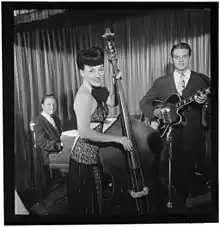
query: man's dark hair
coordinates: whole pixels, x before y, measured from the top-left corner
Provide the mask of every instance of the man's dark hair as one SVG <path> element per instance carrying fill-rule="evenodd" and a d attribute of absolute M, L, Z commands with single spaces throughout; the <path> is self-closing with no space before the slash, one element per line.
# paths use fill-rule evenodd
<path fill-rule="evenodd" d="M 84 70 L 84 66 L 86 65 L 91 66 L 95 66 L 99 65 L 104 64 L 104 54 L 102 49 L 98 47 L 92 47 L 88 49 L 80 51 L 77 55 L 77 60 L 76 58 L 78 68 L 81 70 Z"/>
<path fill-rule="evenodd" d="M 173 46 L 171 50 L 171 55 L 173 58 L 173 51 L 176 49 L 187 49 L 189 52 L 189 56 L 191 56 L 191 51 L 192 53 L 191 46 L 190 48 L 189 44 L 182 42 L 179 43 L 174 45 Z"/>
<path fill-rule="evenodd" d="M 44 96 L 41 102 L 41 104 L 45 104 L 44 103 L 47 98 L 52 98 L 56 100 L 57 102 L 55 95 L 53 94 L 48 94 Z"/>

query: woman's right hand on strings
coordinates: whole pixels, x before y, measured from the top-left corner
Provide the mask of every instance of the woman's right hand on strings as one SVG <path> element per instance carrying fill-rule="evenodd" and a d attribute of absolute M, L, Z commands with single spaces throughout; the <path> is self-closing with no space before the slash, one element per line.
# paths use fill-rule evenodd
<path fill-rule="evenodd" d="M 124 149 L 129 151 L 132 150 L 132 143 L 128 138 L 124 136 L 125 137 L 117 137 L 116 142 L 117 142 L 123 145 Z"/>

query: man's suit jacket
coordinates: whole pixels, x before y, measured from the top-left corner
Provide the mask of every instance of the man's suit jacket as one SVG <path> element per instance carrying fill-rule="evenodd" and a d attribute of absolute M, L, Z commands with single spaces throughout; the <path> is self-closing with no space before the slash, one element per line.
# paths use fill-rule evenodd
<path fill-rule="evenodd" d="M 53 118 L 57 127 L 57 129 L 54 128 L 54 127 L 44 116 L 40 115 L 36 118 L 35 122 L 36 124 L 35 128 L 36 138 L 36 142 L 37 146 L 40 151 L 43 158 L 44 164 L 44 165 L 48 165 L 49 163 L 49 153 L 54 152 L 56 153 L 59 152 L 59 148 L 58 143 L 62 142 L 61 141 L 60 138 L 62 131 L 61 122 L 59 118 L 55 116 Z"/>
<path fill-rule="evenodd" d="M 184 112 L 184 115 L 187 120 L 187 125 L 182 129 L 184 139 L 183 143 L 184 148 L 188 150 L 205 148 L 200 146 L 202 141 L 204 145 L 202 118 L 202 109 L 200 104 L 194 102 L 189 105 L 189 111 Z M 140 108 L 143 114 L 149 119 L 152 117 L 153 107 L 152 103 L 156 98 L 162 101 L 166 99 L 170 95 L 173 93 L 177 93 L 173 75 L 169 75 L 167 76 L 158 78 L 154 83 L 152 87 L 142 99 L 140 102 Z M 185 98 L 194 95 L 198 90 L 206 88 L 209 86 L 209 81 L 208 77 L 203 74 L 201 74 L 191 71 L 191 75 L 186 87 L 183 91 L 183 98 Z"/>

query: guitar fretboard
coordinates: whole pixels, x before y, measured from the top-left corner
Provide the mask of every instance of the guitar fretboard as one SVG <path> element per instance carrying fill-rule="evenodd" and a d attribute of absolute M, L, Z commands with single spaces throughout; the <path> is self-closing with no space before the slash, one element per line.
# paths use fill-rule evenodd
<path fill-rule="evenodd" d="M 183 106 L 189 104 L 189 103 L 194 101 L 194 96 L 190 96 L 192 97 L 189 97 L 181 101 L 176 103 L 176 107 L 178 108 Z"/>

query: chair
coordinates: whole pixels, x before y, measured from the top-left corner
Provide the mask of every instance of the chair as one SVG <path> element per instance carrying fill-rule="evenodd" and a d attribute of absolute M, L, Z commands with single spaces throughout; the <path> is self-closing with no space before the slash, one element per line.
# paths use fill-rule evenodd
<path fill-rule="evenodd" d="M 67 176 L 69 165 L 68 161 L 66 161 L 63 166 L 62 164 L 62 160 L 60 161 L 61 163 L 59 164 L 59 158 L 63 159 L 63 155 L 53 154 L 52 153 L 52 159 L 50 154 L 49 157 L 50 162 L 48 166 L 45 166 L 42 157 L 41 152 L 39 152 L 36 141 L 36 135 L 35 128 L 36 124 L 34 121 L 30 121 L 30 124 L 29 124 L 32 136 L 33 148 L 33 165 L 34 173 L 35 191 L 37 195 L 37 200 L 41 202 L 39 202 L 33 205 L 32 209 L 35 213 L 48 215 L 47 210 L 54 202 L 59 202 L 65 200 L 66 198 L 66 193 L 62 193 L 65 194 L 65 195 L 60 196 L 61 192 L 58 191 L 61 190 L 56 187 L 52 188 L 52 192 L 48 190 L 48 181 L 53 179 L 53 171 L 56 170 L 60 171 L 65 178 L 65 184 L 67 184 Z M 58 164 L 54 164 L 54 160 L 58 163 Z M 49 180 L 48 177 L 48 171 L 46 170 L 49 170 Z M 66 160 L 68 159 L 68 155 L 66 155 Z M 46 191 L 47 193 L 44 192 Z"/>
<path fill-rule="evenodd" d="M 36 123 L 32 121 L 31 121 L 29 125 L 30 127 L 32 137 L 33 151 L 33 163 L 34 181 L 34 187 L 37 199 L 38 198 L 43 198 L 45 193 L 46 186 L 49 179 L 47 173 L 46 174 L 44 163 L 41 154 L 37 148 L 36 140 L 35 127 Z"/>

